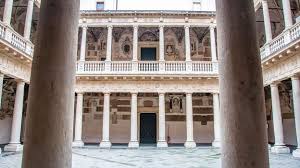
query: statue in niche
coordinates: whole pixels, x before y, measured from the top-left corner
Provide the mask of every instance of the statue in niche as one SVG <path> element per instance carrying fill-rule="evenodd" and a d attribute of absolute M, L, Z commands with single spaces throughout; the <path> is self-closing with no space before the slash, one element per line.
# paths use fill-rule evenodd
<path fill-rule="evenodd" d="M 182 101 L 180 97 L 178 96 L 173 96 L 171 99 L 171 112 L 174 113 L 182 113 Z"/>
<path fill-rule="evenodd" d="M 131 45 L 132 45 L 130 40 L 129 37 L 126 37 L 125 40 L 122 45 L 122 49 L 123 53 L 126 57 L 130 56 L 132 49 Z M 121 54 L 120 56 L 122 56 Z"/>
<path fill-rule="evenodd" d="M 166 53 L 167 55 L 171 55 L 175 53 L 175 50 L 173 45 L 167 45 L 166 49 Z"/>
<path fill-rule="evenodd" d="M 118 121 L 117 112 L 114 112 L 112 115 L 112 124 L 118 124 Z"/>

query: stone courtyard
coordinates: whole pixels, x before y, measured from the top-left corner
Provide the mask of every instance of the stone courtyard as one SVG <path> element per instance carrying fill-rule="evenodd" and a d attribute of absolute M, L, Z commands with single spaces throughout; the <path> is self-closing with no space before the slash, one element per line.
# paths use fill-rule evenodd
<path fill-rule="evenodd" d="M 167 149 L 160 150 L 154 147 L 142 147 L 136 150 L 131 150 L 124 147 L 115 147 L 110 150 L 104 150 L 91 147 L 81 149 L 73 149 L 73 168 L 78 168 L 151 168 L 216 168 L 220 167 L 220 151 L 209 147 L 199 147 L 195 149 L 190 149 L 190 150 L 179 147 L 171 147 Z M 300 168 L 300 159 L 293 158 L 291 154 L 283 154 L 279 155 L 270 154 L 270 168 Z M 21 164 L 22 154 L 18 154 L 8 155 L 0 158 L 0 168 L 20 168 Z"/>

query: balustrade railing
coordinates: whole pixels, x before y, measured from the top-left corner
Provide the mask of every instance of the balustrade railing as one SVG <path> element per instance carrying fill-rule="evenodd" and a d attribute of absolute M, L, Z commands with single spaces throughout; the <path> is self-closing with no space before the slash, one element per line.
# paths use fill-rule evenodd
<path fill-rule="evenodd" d="M 155 61 L 141 61 L 137 62 L 131 61 L 113 61 L 109 62 L 101 61 L 78 61 L 77 64 L 77 74 L 119 74 L 117 73 L 124 74 L 164 74 L 218 74 L 218 62 L 203 61 L 191 62 L 177 61 L 179 62 L 173 61 L 167 61 L 163 62 Z"/>
<path fill-rule="evenodd" d="M 300 22 L 298 23 L 297 23 L 290 28 L 286 30 L 275 38 L 269 43 L 265 44 L 260 50 L 260 54 L 263 61 L 267 59 L 275 53 L 288 46 L 292 43 L 300 39 Z"/>
<path fill-rule="evenodd" d="M 11 27 L 6 25 L 2 22 L 0 20 L 0 39 L 4 40 L 4 41 L 9 43 L 10 44 L 14 47 L 25 53 L 30 56 L 34 55 L 33 54 L 33 50 L 34 46 L 30 41 L 26 40 L 24 40 L 26 39 L 11 28 Z"/>

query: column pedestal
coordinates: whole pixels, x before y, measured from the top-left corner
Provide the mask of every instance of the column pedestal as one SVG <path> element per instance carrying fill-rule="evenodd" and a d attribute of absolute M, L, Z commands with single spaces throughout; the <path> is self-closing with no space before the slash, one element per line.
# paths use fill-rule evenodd
<path fill-rule="evenodd" d="M 280 154 L 289 154 L 290 152 L 290 150 L 287 146 L 283 145 L 276 145 L 272 147 L 271 148 L 271 153 Z"/>
<path fill-rule="evenodd" d="M 294 157 L 300 158 L 300 148 L 297 149 L 292 152 L 294 153 L 292 153 Z"/>
<path fill-rule="evenodd" d="M 168 147 L 168 143 L 165 141 L 158 141 L 157 143 L 157 147 L 160 148 L 167 148 Z"/>
<path fill-rule="evenodd" d="M 4 149 L 4 151 L 9 152 L 16 152 L 23 151 L 23 145 L 19 144 L 21 143 L 17 143 L 15 144 L 11 143 L 7 145 L 6 145 Z"/>
<path fill-rule="evenodd" d="M 75 141 L 72 143 L 72 147 L 75 148 L 80 148 L 84 147 L 84 145 L 83 141 Z"/>
<path fill-rule="evenodd" d="M 101 141 L 100 146 L 100 148 L 111 148 L 112 145 L 110 141 Z"/>
<path fill-rule="evenodd" d="M 212 144 L 212 146 L 216 148 L 220 148 L 221 146 L 221 142 L 219 141 L 213 141 Z"/>
<path fill-rule="evenodd" d="M 195 148 L 196 147 L 196 143 L 193 141 L 186 141 L 184 144 L 185 148 Z"/>
<path fill-rule="evenodd" d="M 128 145 L 128 148 L 139 148 L 139 142 L 137 141 L 130 141 Z"/>

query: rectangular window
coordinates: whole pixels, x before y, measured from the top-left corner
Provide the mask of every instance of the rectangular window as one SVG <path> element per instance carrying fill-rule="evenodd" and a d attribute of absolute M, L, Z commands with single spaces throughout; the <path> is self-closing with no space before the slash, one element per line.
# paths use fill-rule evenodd
<path fill-rule="evenodd" d="M 96 10 L 104 10 L 104 2 L 96 2 Z"/>

